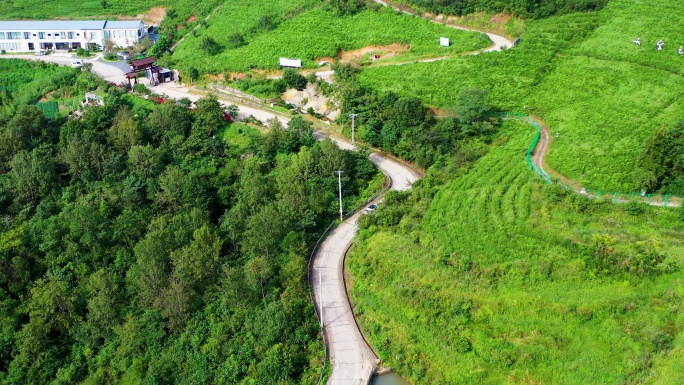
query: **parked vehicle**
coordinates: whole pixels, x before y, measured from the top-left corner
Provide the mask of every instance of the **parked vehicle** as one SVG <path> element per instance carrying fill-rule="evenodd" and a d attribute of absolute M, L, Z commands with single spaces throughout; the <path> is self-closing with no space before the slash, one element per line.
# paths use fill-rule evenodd
<path fill-rule="evenodd" d="M 367 214 L 371 213 L 375 211 L 377 207 L 377 204 L 372 204 L 365 209 L 364 209 L 363 213 Z"/>
<path fill-rule="evenodd" d="M 73 62 L 72 61 L 71 66 L 75 68 L 79 68 L 82 67 L 83 63 L 83 61 L 79 60 Z"/>

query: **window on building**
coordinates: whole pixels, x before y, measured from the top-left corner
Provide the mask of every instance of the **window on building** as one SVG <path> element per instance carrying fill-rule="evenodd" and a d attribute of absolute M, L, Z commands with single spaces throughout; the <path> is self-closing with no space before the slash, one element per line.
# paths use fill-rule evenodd
<path fill-rule="evenodd" d="M 21 39 L 21 33 L 19 32 L 7 32 L 6 34 L 6 38 L 9 40 Z"/>
<path fill-rule="evenodd" d="M 73 39 L 74 37 L 74 33 L 73 31 L 69 31 L 68 33 L 67 31 L 68 39 Z"/>
<path fill-rule="evenodd" d="M 24 39 L 30 39 L 30 33 L 28 32 L 24 32 L 23 35 L 24 35 Z"/>
<path fill-rule="evenodd" d="M 66 37 L 66 32 L 60 32 L 60 37 L 61 39 L 65 39 Z"/>
<path fill-rule="evenodd" d="M 45 32 L 40 32 L 38 33 L 39 35 L 39 39 L 45 39 Z"/>
<path fill-rule="evenodd" d="M 0 32 L 0 40 L 4 40 L 5 38 L 5 34 L 4 32 Z"/>
<path fill-rule="evenodd" d="M 105 30 L 103 33 L 104 34 L 104 38 L 107 39 L 111 37 L 111 35 L 110 31 Z"/>
<path fill-rule="evenodd" d="M 0 50 L 19 50 L 20 46 L 20 44 L 18 43 L 0 43 Z"/>

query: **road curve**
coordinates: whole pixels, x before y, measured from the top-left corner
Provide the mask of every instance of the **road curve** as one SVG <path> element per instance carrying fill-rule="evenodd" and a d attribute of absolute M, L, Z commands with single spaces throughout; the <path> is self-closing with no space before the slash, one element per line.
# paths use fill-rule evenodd
<path fill-rule="evenodd" d="M 333 385 L 364 385 L 368 384 L 379 360 L 364 338 L 356 322 L 347 293 L 344 275 L 344 264 L 346 253 L 359 229 L 357 223 L 360 213 L 357 213 L 348 218 L 329 233 L 317 250 L 311 262 L 310 280 L 314 303 L 319 315 L 332 368 L 332 373 L 326 384 Z M 371 153 L 368 159 L 389 177 L 395 190 L 406 190 L 421 176 L 402 163 L 377 153 Z M 219 96 L 218 101 L 227 104 L 234 104 L 238 106 L 240 119 L 251 115 L 262 121 L 275 118 L 286 124 L 290 118 L 271 111 L 230 100 L 222 100 Z M 84 60 L 93 63 L 93 71 L 108 81 L 119 83 L 123 78 L 125 66 L 115 65 L 97 60 Z M 198 100 L 202 95 L 191 93 L 188 88 L 172 83 L 164 83 L 153 88 L 154 92 L 163 93 L 174 99 L 188 98 L 194 101 Z M 49 56 L 35 57 L 16 54 L 15 58 L 46 61 L 68 66 L 75 58 Z M 490 37 L 496 44 L 485 51 L 498 50 L 508 43 L 504 37 Z M 351 144 L 338 138 L 330 137 L 341 149 L 355 149 Z M 329 136 L 317 130 L 314 135 L 319 141 Z"/>
<path fill-rule="evenodd" d="M 368 383 L 379 360 L 364 338 L 356 323 L 347 294 L 344 276 L 344 264 L 346 253 L 359 229 L 357 223 L 360 213 L 356 213 L 332 230 L 318 248 L 311 262 L 310 281 L 312 287 L 314 302 L 320 317 L 332 366 L 332 373 L 326 384 L 331 385 L 364 385 Z M 391 178 L 393 190 L 408 190 L 412 183 L 420 177 L 415 172 L 400 163 L 373 152 L 369 158 L 379 168 Z"/>
<path fill-rule="evenodd" d="M 477 54 L 483 52 L 488 52 L 499 51 L 505 48 L 513 48 L 513 42 L 503 36 L 498 35 L 491 33 L 485 33 L 489 38 L 492 41 L 493 45 L 485 50 L 479 51 L 473 54 Z M 393 6 L 389 5 L 386 1 L 380 0 L 374 0 L 375 2 L 384 6 L 390 7 L 396 11 L 415 16 L 420 17 L 417 12 L 413 12 Z M 475 32 L 481 32 L 481 31 L 465 27 L 446 24 L 440 22 L 436 20 L 429 19 L 429 21 L 440 24 L 457 29 L 466 31 Z"/>

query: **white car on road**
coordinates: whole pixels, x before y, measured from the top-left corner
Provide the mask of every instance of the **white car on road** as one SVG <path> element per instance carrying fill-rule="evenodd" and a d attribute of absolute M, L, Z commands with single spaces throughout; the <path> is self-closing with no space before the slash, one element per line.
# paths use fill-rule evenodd
<path fill-rule="evenodd" d="M 83 61 L 79 60 L 78 60 L 71 63 L 71 66 L 75 68 L 81 68 L 84 63 Z"/>

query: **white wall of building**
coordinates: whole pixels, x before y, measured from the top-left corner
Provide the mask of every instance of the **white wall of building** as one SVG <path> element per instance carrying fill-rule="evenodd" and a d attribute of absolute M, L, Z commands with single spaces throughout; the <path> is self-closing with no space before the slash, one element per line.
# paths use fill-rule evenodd
<path fill-rule="evenodd" d="M 41 28 L 41 22 L 33 21 L 25 22 L 26 26 L 22 28 L 22 21 L 10 22 L 0 21 L 0 49 L 9 52 L 29 52 L 50 49 L 66 49 L 85 48 L 90 44 L 96 44 L 100 47 L 104 47 L 104 39 L 108 36 L 120 49 L 133 45 L 145 35 L 145 29 L 141 22 L 134 23 L 128 22 L 100 22 L 102 27 L 98 29 L 92 29 L 98 22 L 77 22 L 56 22 L 50 21 L 44 22 L 44 28 Z M 78 28 L 80 23 L 87 24 L 87 28 Z M 111 23 L 114 28 L 106 28 Z M 58 29 L 50 26 L 63 27 Z"/>

